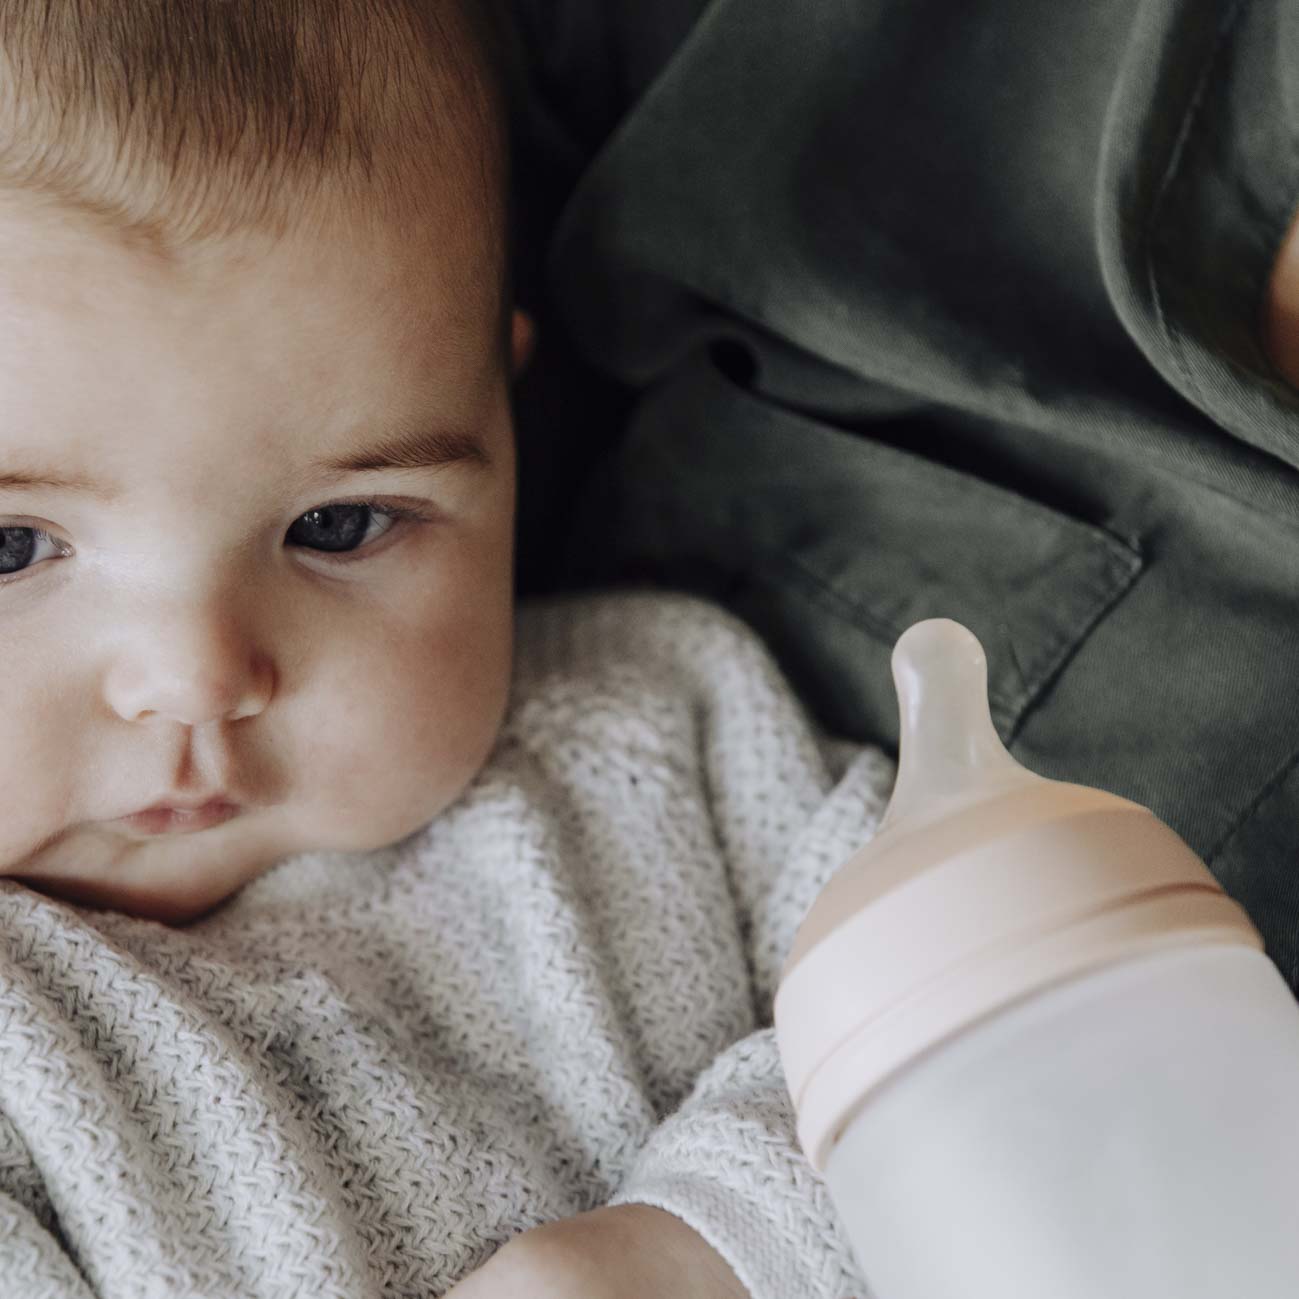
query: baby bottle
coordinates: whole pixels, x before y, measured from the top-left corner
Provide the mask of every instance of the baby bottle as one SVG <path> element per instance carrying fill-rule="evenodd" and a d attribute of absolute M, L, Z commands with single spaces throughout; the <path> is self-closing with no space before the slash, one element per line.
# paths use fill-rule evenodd
<path fill-rule="evenodd" d="M 990 721 L 984 653 L 974 635 L 954 621 L 916 623 L 897 641 L 892 660 L 902 722 L 897 783 L 877 835 L 836 873 L 807 915 L 790 952 L 775 1003 L 776 1033 L 804 1153 L 823 1176 L 874 1299 L 1292 1299 L 1299 1294 L 1299 1007 L 1248 919 L 1184 842 L 1147 809 L 1111 794 L 1030 774 L 1005 751 Z"/>

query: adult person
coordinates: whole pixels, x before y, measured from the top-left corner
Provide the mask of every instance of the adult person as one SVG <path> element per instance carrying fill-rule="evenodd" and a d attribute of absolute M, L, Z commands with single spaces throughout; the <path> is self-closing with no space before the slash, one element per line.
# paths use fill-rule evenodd
<path fill-rule="evenodd" d="M 600 468 L 581 481 L 566 567 L 524 566 L 536 584 L 636 577 L 715 594 L 764 633 L 826 726 L 857 738 L 896 742 L 896 708 L 887 660 L 895 637 L 916 619 L 948 615 L 970 626 L 988 648 L 993 719 L 1017 758 L 1042 774 L 1104 787 L 1148 805 L 1186 839 L 1251 916 L 1292 988 L 1299 980 L 1299 436 L 1299 253 L 1282 251 L 1299 197 L 1299 7 L 1281 0 L 1101 0 L 1046 7 L 1028 0 L 825 0 L 799 5 L 780 0 L 515 0 L 529 62 L 523 130 L 550 145 L 551 170 L 524 176 L 523 230 L 545 247 L 542 339 L 557 323 L 589 374 L 553 381 L 539 407 L 564 417 L 568 469 L 600 451 Z M 524 509 L 540 533 L 560 519 Z"/>

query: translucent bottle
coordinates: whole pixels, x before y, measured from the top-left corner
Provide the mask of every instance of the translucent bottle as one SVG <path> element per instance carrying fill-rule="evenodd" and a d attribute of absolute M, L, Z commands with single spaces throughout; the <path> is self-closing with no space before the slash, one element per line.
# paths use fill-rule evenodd
<path fill-rule="evenodd" d="M 989 717 L 984 651 L 966 628 L 943 618 L 916 624 L 899 639 L 892 658 L 901 714 L 900 773 L 878 834 L 838 871 L 807 915 L 788 958 L 775 1005 L 776 1031 L 804 1152 L 824 1177 L 875 1299 L 1294 1299 L 1299 1293 L 1299 1008 L 1249 920 L 1182 840 L 1145 808 L 1099 790 L 1042 778 L 1021 767 L 1001 745 Z"/>

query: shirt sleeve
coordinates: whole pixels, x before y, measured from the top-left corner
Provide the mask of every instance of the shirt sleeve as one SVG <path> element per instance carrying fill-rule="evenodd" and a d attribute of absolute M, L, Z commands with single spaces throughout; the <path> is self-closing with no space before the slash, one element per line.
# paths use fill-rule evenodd
<path fill-rule="evenodd" d="M 732 884 L 746 939 L 759 1028 L 727 1047 L 699 1077 L 685 1102 L 657 1126 L 611 1203 L 643 1203 L 669 1210 L 697 1231 L 728 1263 L 754 1299 L 859 1299 L 868 1292 L 825 1186 L 798 1146 L 794 1115 L 772 1028 L 772 1004 L 783 961 L 802 917 L 837 867 L 874 832 L 892 784 L 894 765 L 875 748 L 862 751 L 777 865 L 763 855 L 749 833 L 727 824 L 724 806 L 718 833 L 729 840 Z"/>

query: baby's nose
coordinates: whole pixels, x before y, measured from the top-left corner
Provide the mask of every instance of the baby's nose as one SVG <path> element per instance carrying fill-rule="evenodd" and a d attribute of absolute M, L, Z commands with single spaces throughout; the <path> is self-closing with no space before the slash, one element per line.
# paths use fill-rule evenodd
<path fill-rule="evenodd" d="M 130 637 L 118 646 L 105 680 L 105 697 L 110 707 L 125 720 L 138 721 L 159 718 L 195 726 L 214 721 L 231 721 L 261 713 L 269 701 L 273 684 L 272 664 L 245 629 L 220 609 L 180 603 L 171 609 L 135 623 Z"/>

